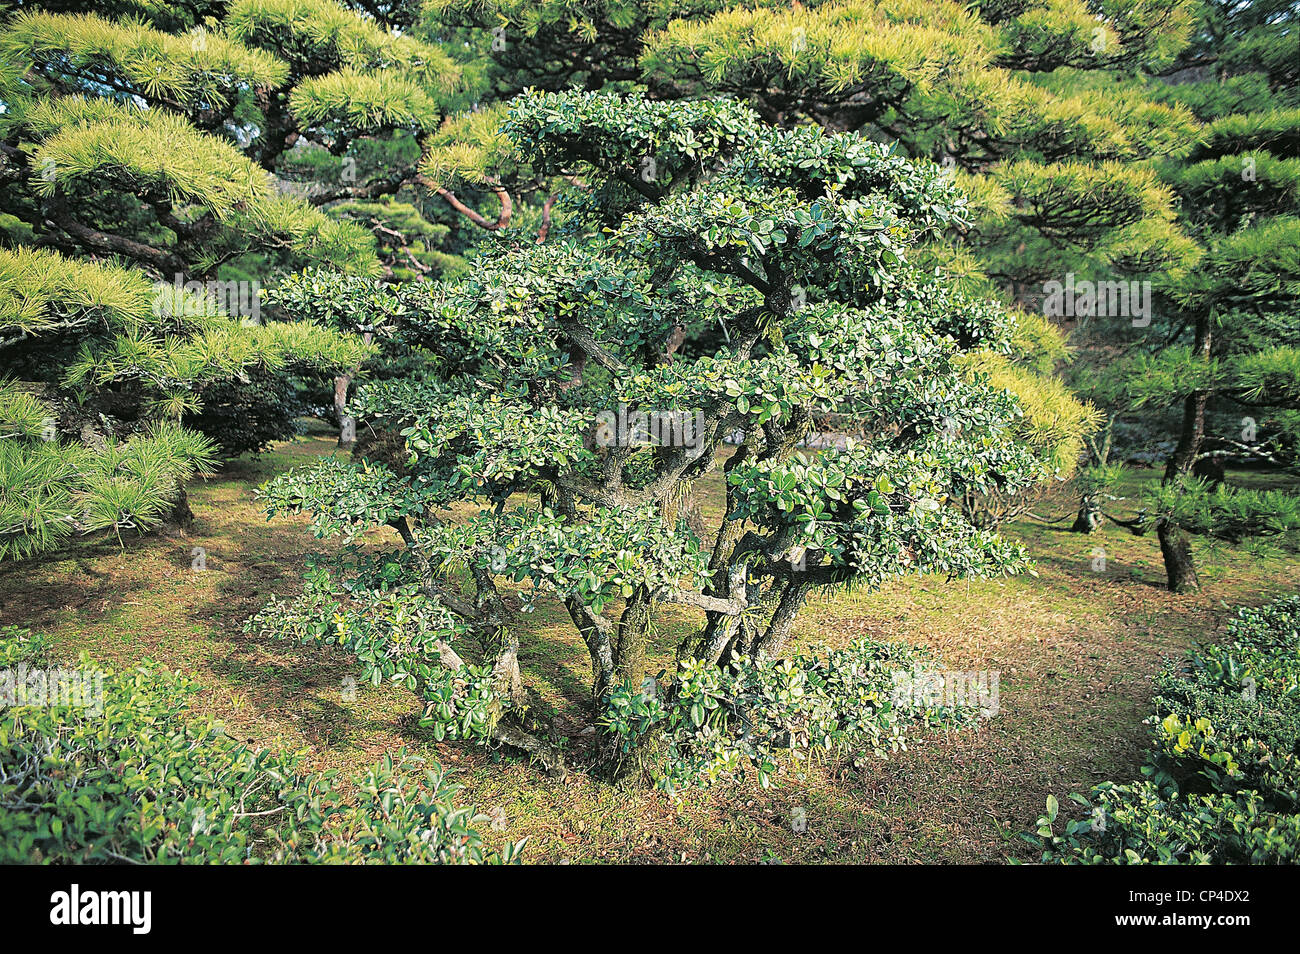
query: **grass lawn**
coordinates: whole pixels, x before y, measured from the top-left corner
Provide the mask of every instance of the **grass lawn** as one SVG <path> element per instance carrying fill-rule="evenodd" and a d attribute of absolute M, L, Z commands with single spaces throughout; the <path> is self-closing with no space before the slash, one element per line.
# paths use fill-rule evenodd
<path fill-rule="evenodd" d="M 414 726 L 415 697 L 403 689 L 355 687 L 355 667 L 343 652 L 304 649 L 244 636 L 241 623 L 273 594 L 293 594 L 309 553 L 333 546 L 313 539 L 298 520 L 267 521 L 253 500 L 253 487 L 279 471 L 335 449 L 333 438 L 319 429 L 256 460 L 241 460 L 189 492 L 197 520 L 189 536 L 131 540 L 85 539 L 48 558 L 6 566 L 0 573 L 0 622 L 21 624 L 54 637 L 58 657 L 71 661 L 83 654 L 121 668 L 147 659 L 196 674 L 205 687 L 201 707 L 222 720 L 230 734 L 266 746 L 302 749 L 314 766 L 359 771 L 387 750 L 405 747 L 456 769 L 467 799 L 505 824 L 482 825 L 489 844 L 529 837 L 526 860 L 581 861 L 994 862 L 1033 855 L 1016 834 L 1032 826 L 1048 795 L 1080 791 L 1103 779 L 1133 778 L 1143 755 L 1152 675 L 1195 641 L 1215 640 L 1231 608 L 1300 590 L 1300 561 L 1268 547 L 1197 544 L 1202 593 L 1180 597 L 1167 592 L 1155 533 L 1140 538 L 1112 525 L 1090 538 L 1026 519 L 1008 528 L 1036 557 L 1038 576 L 968 583 L 913 578 L 883 589 L 811 602 L 797 622 L 795 648 L 841 645 L 862 634 L 936 647 L 950 669 L 1000 671 L 1000 713 L 971 731 L 923 736 L 887 761 L 792 763 L 768 791 L 753 781 L 673 798 L 656 792 L 615 788 L 576 772 L 556 783 L 520 759 L 454 743 L 438 744 Z M 524 619 L 522 661 L 528 678 L 562 711 L 559 729 L 583 746 L 588 657 L 557 602 Z M 675 607 L 662 623 L 656 646 L 664 662 L 692 613 Z M 718 519 L 719 484 L 699 489 L 706 518 Z M 1064 492 L 1038 509 L 1054 516 L 1070 511 L 1074 500 Z M 202 547 L 207 570 L 192 569 L 192 553 Z M 795 832 L 790 818 L 799 808 L 807 831 Z M 1105 550 L 1105 569 L 1093 570 L 1097 547 Z M 1159 477 L 1153 470 L 1132 477 L 1133 485 Z M 1232 482 L 1254 483 L 1253 475 L 1231 475 Z M 368 536 L 377 544 L 390 535 L 386 529 Z"/>

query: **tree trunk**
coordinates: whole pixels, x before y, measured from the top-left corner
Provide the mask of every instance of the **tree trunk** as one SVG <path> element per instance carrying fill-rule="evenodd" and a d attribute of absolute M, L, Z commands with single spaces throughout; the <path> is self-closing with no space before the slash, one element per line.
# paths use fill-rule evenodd
<path fill-rule="evenodd" d="M 593 698 L 598 714 L 603 714 L 606 694 L 616 685 L 624 685 L 635 691 L 638 686 L 643 693 L 655 693 L 660 690 L 655 681 L 646 675 L 646 646 L 650 628 L 653 601 L 645 587 L 640 587 L 629 598 L 618 624 L 610 636 L 612 659 L 608 674 L 604 674 L 600 655 L 589 639 L 593 665 Z M 628 741 L 613 733 L 602 732 L 597 736 L 594 763 L 595 771 L 608 781 L 631 781 L 642 776 L 644 739 L 636 740 L 628 752 L 622 749 Z"/>
<path fill-rule="evenodd" d="M 1180 481 L 1192 472 L 1204 437 L 1205 415 L 1210 395 L 1210 391 L 1198 390 L 1189 394 L 1184 401 L 1183 421 L 1178 444 L 1166 467 L 1164 483 Z M 1200 588 L 1190 542 L 1186 530 L 1172 521 L 1160 517 L 1156 526 L 1165 565 L 1169 589 L 1174 592 L 1192 592 Z M 1203 314 L 1197 321 L 1194 353 L 1207 362 L 1211 351 L 1211 337 L 1209 317 Z"/>
<path fill-rule="evenodd" d="M 356 425 L 355 418 L 346 412 L 348 390 L 352 379 L 350 375 L 337 375 L 334 380 L 334 407 L 339 424 L 340 431 L 338 443 L 338 447 L 349 447 L 356 441 Z"/>
<path fill-rule="evenodd" d="M 185 485 L 178 485 L 177 494 L 169 510 L 163 519 L 163 530 L 168 533 L 174 533 L 187 534 L 191 527 L 194 519 L 194 514 L 189 504 Z"/>
<path fill-rule="evenodd" d="M 1193 475 L 1207 481 L 1212 491 L 1225 483 L 1226 477 L 1226 469 L 1224 459 L 1220 457 L 1198 459 L 1193 468 Z"/>
<path fill-rule="evenodd" d="M 1210 393 L 1204 391 L 1195 391 L 1185 399 L 1183 419 L 1179 442 L 1167 464 L 1164 480 L 1168 482 L 1190 474 L 1193 470 L 1204 435 L 1205 413 Z"/>
<path fill-rule="evenodd" d="M 652 602 L 643 586 L 629 599 L 620 620 L 614 641 L 614 675 L 616 681 L 632 687 L 641 686 L 646 674 L 646 645 L 650 626 Z"/>
<path fill-rule="evenodd" d="M 791 581 L 786 587 L 765 633 L 756 642 L 752 653 L 757 662 L 766 662 L 779 654 L 787 641 L 798 613 L 803 605 L 807 590 L 807 584 L 797 581 Z"/>
<path fill-rule="evenodd" d="M 1170 591 L 1177 593 L 1187 593 L 1199 591 L 1200 586 L 1195 566 L 1189 537 L 1186 531 L 1175 523 L 1163 519 L 1158 522 L 1157 531 L 1166 570 L 1168 587 Z"/>
<path fill-rule="evenodd" d="M 1098 530 L 1102 524 L 1103 514 L 1093 495 L 1089 494 L 1082 498 L 1079 511 L 1074 523 L 1070 528 L 1072 532 L 1083 533 L 1092 533 Z"/>

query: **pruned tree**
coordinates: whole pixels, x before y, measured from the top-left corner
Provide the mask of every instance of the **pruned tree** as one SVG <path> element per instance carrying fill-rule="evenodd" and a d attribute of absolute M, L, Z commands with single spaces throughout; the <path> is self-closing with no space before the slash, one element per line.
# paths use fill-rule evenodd
<path fill-rule="evenodd" d="M 525 749 L 560 771 L 562 755 L 535 722 L 521 664 L 517 612 L 550 595 L 561 601 L 591 660 L 593 696 L 609 728 L 604 760 L 619 765 L 646 735 L 667 734 L 676 778 L 714 777 L 748 763 L 770 773 L 773 749 L 895 733 L 907 718 L 888 704 L 888 649 L 862 646 L 831 662 L 783 658 L 799 608 L 817 594 L 923 572 L 963 578 L 1019 572 L 1027 566 L 1022 548 L 973 523 L 960 505 L 968 493 L 1027 488 L 1049 472 L 1014 426 L 1022 412 L 1014 395 L 981 370 L 980 358 L 1009 351 L 1015 320 L 998 304 L 967 295 L 918 252 L 929 238 L 965 219 L 967 203 L 937 165 L 913 162 L 858 135 L 774 129 L 734 101 L 674 102 L 573 92 L 524 96 L 513 104 L 501 133 L 518 162 L 569 187 L 567 228 L 543 244 L 504 239 L 485 248 L 462 281 L 404 288 L 397 334 L 439 356 L 440 377 L 386 381 L 365 387 L 358 404 L 368 423 L 403 438 L 394 454 L 344 462 L 330 459 L 273 480 L 265 491 L 271 513 L 308 512 L 316 534 L 353 536 L 370 526 L 389 525 L 401 536 L 398 549 L 359 549 L 313 570 L 302 598 L 271 605 L 249 625 L 260 632 L 343 645 L 358 654 L 375 683 L 391 678 L 417 691 L 437 737 L 492 739 Z M 700 614 L 699 626 L 676 647 L 677 666 L 663 683 L 651 675 L 656 619 L 673 603 Z M 723 520 L 702 534 L 684 517 L 692 487 L 720 467 L 726 488 Z M 836 452 L 800 448 L 815 419 L 828 412 L 852 416 L 863 439 Z M 727 329 L 714 346 L 672 348 L 676 329 L 702 313 Z"/>
<path fill-rule="evenodd" d="M 1185 272 L 1198 257 L 1197 243 L 1178 220 L 1174 193 L 1152 165 L 1188 155 L 1198 136 L 1198 122 L 1187 105 L 1153 90 L 1148 75 L 1176 70 L 1193 31 L 1196 7 L 1185 0 L 1152 0 L 1136 4 L 1091 0 L 1016 3 L 774 2 L 694 4 L 689 12 L 655 3 L 601 4 L 437 1 L 430 9 L 438 19 L 492 34 L 491 53 L 503 86 L 553 88 L 639 81 L 658 99 L 731 95 L 751 105 L 769 124 L 790 127 L 811 122 L 833 130 L 850 130 L 943 165 L 972 198 L 972 214 L 963 229 L 948 229 L 930 252 L 972 289 L 1026 309 L 1018 346 L 1001 370 L 1023 399 L 1025 429 L 1038 443 L 1043 460 L 1063 478 L 1071 475 L 1084 453 L 1084 439 L 1102 418 L 1051 381 L 1072 355 L 1063 342 L 1073 323 L 1056 314 L 1044 321 L 1046 282 L 1066 282 L 1068 276 L 1141 285 Z M 971 500 L 972 511 L 994 525 L 1023 511 L 1029 498 Z M 462 154 L 460 168 L 471 174 L 477 162 Z"/>
<path fill-rule="evenodd" d="M 214 430 L 215 441 L 182 424 L 200 412 L 215 385 L 237 386 L 261 375 L 276 380 L 293 371 L 326 373 L 359 364 L 370 350 L 361 340 L 306 321 L 250 325 L 230 315 L 207 290 L 153 284 L 141 270 L 66 258 L 51 250 L 0 249 L 0 367 L 8 377 L 0 380 L 0 560 L 30 556 L 55 547 L 73 533 L 145 531 L 172 520 L 184 526 L 191 517 L 184 486 L 195 473 L 208 472 L 233 449 L 219 443 L 229 424 Z"/>
<path fill-rule="evenodd" d="M 375 242 L 365 229 L 282 192 L 271 170 L 277 110 L 289 110 L 290 80 L 331 75 L 312 58 L 331 48 L 336 57 L 371 57 L 378 69 L 385 33 L 341 8 L 331 8 L 333 27 L 296 51 L 303 74 L 272 53 L 239 40 L 253 35 L 257 4 L 119 4 L 96 15 L 77 13 L 78 4 L 54 4 L 55 12 L 25 7 L 6 16 L 0 30 L 5 67 L 0 73 L 0 356 L 3 468 L 0 478 L 0 557 L 25 556 L 48 549 L 75 532 L 145 530 L 172 518 L 183 525 L 190 517 L 184 482 L 220 460 L 292 435 L 291 376 L 353 371 L 372 350 L 359 337 L 303 321 L 261 322 L 259 288 L 281 272 L 313 263 L 354 274 L 376 273 Z M 203 24 L 217 13 L 229 16 L 224 31 Z M 424 57 L 424 48 L 392 40 L 412 57 Z"/>

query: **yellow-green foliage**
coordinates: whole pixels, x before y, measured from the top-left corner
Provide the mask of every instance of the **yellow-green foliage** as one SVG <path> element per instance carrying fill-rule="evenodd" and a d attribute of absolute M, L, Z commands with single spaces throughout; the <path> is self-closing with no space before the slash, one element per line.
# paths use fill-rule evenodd
<path fill-rule="evenodd" d="M 1280 216 L 1223 237 L 1211 245 L 1199 267 L 1187 275 L 1178 292 L 1183 301 L 1191 307 L 1219 308 L 1239 304 L 1249 307 L 1258 299 L 1268 299 L 1277 304 L 1300 301 L 1300 219 L 1293 216 Z"/>
<path fill-rule="evenodd" d="M 308 78 L 295 88 L 291 98 L 291 110 L 295 118 L 305 126 L 333 123 L 363 133 L 373 133 L 391 129 L 404 128 L 420 131 L 435 129 L 442 118 L 441 107 L 422 85 L 393 71 L 366 73 L 345 69 L 325 76 Z"/>
<path fill-rule="evenodd" d="M 375 351 L 359 338 L 307 322 L 279 322 L 268 325 L 245 324 L 225 316 L 213 300 L 166 284 L 154 285 L 139 271 L 66 258 L 50 251 L 0 248 L 0 334 L 41 333 L 53 328 L 80 329 L 87 335 L 61 381 L 65 386 L 82 390 L 130 380 L 146 384 L 152 405 L 160 416 L 175 417 L 182 411 L 196 411 L 201 405 L 194 386 L 214 379 L 236 377 L 251 367 L 336 372 L 357 367 Z"/>
<path fill-rule="evenodd" d="M 186 108 L 201 104 L 228 103 L 240 89 L 279 85 L 288 78 L 288 65 L 266 51 L 250 49 L 217 33 L 200 30 L 180 37 L 128 20 L 110 21 L 97 16 L 36 13 L 20 13 L 5 29 L 0 39 L 0 56 L 15 62 L 66 59 L 66 65 L 57 62 L 56 69 L 93 69 L 147 91 L 150 96 Z"/>
<path fill-rule="evenodd" d="M 1049 77 L 1014 83 L 1009 100 L 1000 103 L 996 124 L 1004 139 L 1049 158 L 1090 158 L 1098 160 L 1126 160 L 1185 155 L 1192 149 L 1201 129 L 1186 107 L 1152 102 L 1137 83 L 1117 83 L 1110 76 L 1096 77 L 1081 70 L 1062 70 Z"/>
<path fill-rule="evenodd" d="M 917 247 L 913 258 L 919 266 L 937 268 L 943 272 L 947 280 L 963 294 L 976 298 L 998 298 L 999 293 L 984 271 L 983 264 L 969 246 L 956 244 L 946 241 L 936 241 Z"/>
<path fill-rule="evenodd" d="M 1118 162 L 1090 163 L 1071 161 L 1043 164 L 1022 160 L 999 168 L 995 174 L 1002 185 L 1024 204 L 1026 211 L 1017 213 L 1047 234 L 1065 234 L 1071 231 L 1099 233 L 1131 224 L 1146 217 L 1171 221 L 1174 217 L 1172 192 L 1160 183 L 1151 169 Z"/>
<path fill-rule="evenodd" d="M 104 341 L 84 344 L 64 376 L 64 384 L 69 387 L 101 386 L 128 380 L 144 381 L 174 401 L 177 393 L 190 395 L 185 410 L 199 410 L 198 399 L 190 394 L 190 386 L 208 380 L 233 377 L 252 367 L 277 370 L 291 367 L 336 373 L 356 367 L 374 353 L 374 346 L 364 344 L 358 336 L 347 335 L 307 322 L 278 322 L 267 325 L 247 325 L 233 319 L 212 320 L 194 337 L 161 334 L 139 323 Z"/>
<path fill-rule="evenodd" d="M 415 205 L 387 196 L 374 201 L 346 201 L 332 207 L 331 213 L 339 218 L 355 221 L 373 229 L 381 249 L 400 249 L 401 254 L 395 255 L 391 265 L 392 279 L 399 282 L 414 280 L 422 274 L 430 278 L 448 278 L 463 269 L 467 263 L 463 257 L 440 251 L 451 230 L 447 224 L 429 222 Z"/>
<path fill-rule="evenodd" d="M 33 161 L 38 168 L 49 169 L 51 174 L 39 177 L 34 188 L 44 197 L 86 185 L 103 190 L 158 190 L 174 202 L 198 204 L 222 220 L 233 220 L 270 199 L 274 192 L 269 175 L 228 144 L 199 132 L 179 115 L 121 105 L 100 122 L 76 122 L 51 133 L 36 150 Z M 61 109 L 61 100 L 49 104 L 52 114 Z M 76 117 L 81 120 L 86 113 L 77 108 Z"/>
<path fill-rule="evenodd" d="M 1266 150 L 1278 156 L 1300 158 L 1300 109 L 1276 109 L 1260 113 L 1230 115 L 1214 121 L 1205 127 L 1193 157 L 1198 159 L 1236 153 L 1248 150 Z"/>
<path fill-rule="evenodd" d="M 1012 358 L 1016 363 L 1032 369 L 1042 375 L 1052 374 L 1060 364 L 1069 360 L 1071 353 L 1064 333 L 1040 312 L 1017 309 L 1015 313 L 1016 321 L 1012 335 Z"/>
<path fill-rule="evenodd" d="M 386 32 L 371 20 L 330 0 L 236 0 L 230 5 L 224 24 L 230 38 L 253 47 L 272 50 L 299 66 L 318 74 L 345 68 L 361 71 L 394 68 L 423 82 L 442 88 L 452 88 L 459 72 L 455 64 L 442 50 L 408 37 Z"/>
<path fill-rule="evenodd" d="M 30 442 L 9 439 L 0 441 L 0 560 L 26 557 L 55 547 L 73 531 L 73 487 L 79 466 L 90 454 L 85 448 L 63 445 L 53 442 Z"/>
<path fill-rule="evenodd" d="M 502 24 L 518 30 L 527 37 L 534 37 L 544 28 L 560 29 L 586 39 L 593 38 L 602 23 L 624 30 L 641 23 L 652 29 L 661 28 L 674 18 L 705 15 L 724 9 L 729 5 L 723 0 L 426 0 L 425 9 L 440 21 L 447 16 L 473 11 L 493 16 Z M 760 0 L 754 6 L 771 5 Z"/>
<path fill-rule="evenodd" d="M 1057 378 L 1040 373 L 1033 368 L 1017 364 L 1005 356 L 989 352 L 981 352 L 971 356 L 968 363 L 971 370 L 986 376 L 991 385 L 1008 391 L 1015 395 L 1024 415 L 1017 423 L 1021 438 L 1034 448 L 1055 477 L 1065 478 L 1073 474 L 1081 457 L 1085 440 L 1101 425 L 1102 413 L 1091 404 L 1081 401 Z"/>
<path fill-rule="evenodd" d="M 1300 347 L 1292 345 L 1282 345 L 1264 350 L 1231 356 L 1229 370 L 1233 386 L 1240 389 L 1248 400 L 1268 404 L 1294 408 L 1300 405 Z"/>
<path fill-rule="evenodd" d="M 996 223 L 1005 221 L 1010 217 L 1013 207 L 1013 197 L 993 176 L 968 173 L 963 170 L 955 170 L 955 179 L 957 184 L 969 198 L 971 213 L 973 218 L 980 221 Z"/>
<path fill-rule="evenodd" d="M 1211 489 L 1203 480 L 1190 479 L 1161 486 L 1156 495 L 1155 505 L 1158 511 L 1192 531 L 1232 540 L 1268 536 L 1284 538 L 1277 542 L 1293 545 L 1300 534 L 1300 497 L 1285 491 L 1230 487 L 1224 483 Z"/>
<path fill-rule="evenodd" d="M 49 433 L 53 419 L 47 406 L 30 390 L 16 386 L 14 382 L 0 379 L 0 440 L 11 438 L 45 439 Z"/>
<path fill-rule="evenodd" d="M 1050 71 L 1068 67 L 1089 68 L 1142 65 L 1151 68 L 1166 64 L 1189 42 L 1195 10 L 1190 0 L 1137 0 L 1131 3 L 1115 0 L 1030 0 L 1014 6 L 982 5 L 984 14 L 999 24 L 1004 47 L 1000 61 L 1008 67 L 1037 71 Z"/>
<path fill-rule="evenodd" d="M 707 9 L 687 11 L 646 38 L 639 65 L 648 77 L 699 94 L 721 90 L 755 98 L 783 111 L 783 121 L 839 122 L 844 108 L 866 112 L 866 124 L 898 138 L 913 156 L 956 155 L 962 182 L 982 223 L 976 239 L 987 239 L 991 273 L 1033 281 L 1059 270 L 1063 242 L 1090 259 L 1080 265 L 1135 264 L 1154 271 L 1195 257 L 1190 242 L 1166 225 L 1174 215 L 1170 194 L 1135 160 L 1186 155 L 1201 132 L 1188 108 L 1154 101 L 1144 83 L 1116 76 L 1136 65 L 1163 62 L 1186 45 L 1191 23 L 1190 3 L 1179 0 L 1143 0 L 1127 4 L 1081 0 L 1035 0 L 1009 7 L 938 2 L 836 0 L 795 5 L 757 2 L 709 14 Z M 599 16 L 597 5 L 564 4 L 576 19 Z M 512 4 L 474 5 L 512 19 Z M 1121 236 L 1107 235 L 1146 218 L 1152 223 Z M 1014 202 L 1023 202 L 1026 210 L 1008 219 Z M 459 0 L 441 0 L 450 9 L 466 9 Z M 1117 244 L 1112 257 L 1101 249 L 1112 238 Z M 1023 267 L 1017 272 L 1013 251 L 1019 248 Z M 643 24 L 654 8 L 643 6 Z"/>
<path fill-rule="evenodd" d="M 1040 0 L 1029 4 L 1020 15 L 1002 22 L 999 31 L 1005 50 L 1001 60 L 1014 68 L 1049 69 L 1093 62 L 1108 49 L 1118 49 L 1120 40 L 1113 27 L 1098 18 L 1083 0 Z"/>
<path fill-rule="evenodd" d="M 56 253 L 19 247 L 14 249 L 0 248 L 0 334 L 37 333 L 54 328 L 76 326 L 123 326 L 147 313 L 153 296 L 150 283 L 142 273 L 131 269 L 65 258 Z"/>
<path fill-rule="evenodd" d="M 1202 11 L 1201 5 L 1191 0 L 1098 0 L 1096 6 L 1103 17 L 1116 29 L 1122 44 L 1117 59 L 1128 61 L 1128 65 L 1142 65 L 1153 72 L 1172 62 L 1176 56 L 1186 48 Z"/>
<path fill-rule="evenodd" d="M 1300 207 L 1300 159 L 1278 159 L 1267 151 L 1253 150 L 1188 164 L 1170 164 L 1161 168 L 1162 177 L 1182 195 L 1184 215 L 1194 223 L 1213 221 L 1224 231 L 1232 231 L 1243 221 L 1253 217 L 1283 214 Z"/>
<path fill-rule="evenodd" d="M 855 1 L 794 10 L 729 9 L 707 20 L 675 20 L 663 31 L 648 38 L 641 66 L 647 72 L 672 78 L 699 72 L 710 86 L 738 88 L 757 74 L 783 78 L 799 90 L 838 92 L 860 84 L 903 90 L 912 85 L 926 86 L 949 73 L 975 70 L 987 62 L 995 45 L 993 33 L 975 15 L 954 2 L 910 0 L 891 4 Z"/>
<path fill-rule="evenodd" d="M 271 175 L 226 142 L 199 131 L 180 115 L 72 97 L 39 103 L 20 120 L 40 140 L 31 160 L 41 172 L 33 186 L 44 197 L 84 189 L 156 194 L 167 198 L 174 205 L 188 205 L 207 213 L 227 228 L 224 234 L 197 253 L 200 267 L 233 250 L 283 247 L 311 260 L 330 263 L 350 271 L 374 272 L 376 266 L 371 235 L 351 223 L 339 222 L 305 203 L 277 194 Z"/>
<path fill-rule="evenodd" d="M 1204 250 L 1175 223 L 1158 214 L 1124 226 L 1108 236 L 1099 251 L 1104 260 L 1123 274 L 1152 274 L 1162 288 L 1179 282 L 1201 258 Z"/>
<path fill-rule="evenodd" d="M 506 117 L 505 104 L 496 104 L 490 108 L 449 118 L 427 142 L 426 156 L 420 170 L 434 185 L 447 186 L 458 180 L 483 185 L 488 178 L 509 171 L 517 162 L 512 145 L 501 129 Z"/>
<path fill-rule="evenodd" d="M 204 437 L 170 422 L 158 422 L 148 432 L 124 441 L 110 439 L 94 448 L 48 440 L 31 441 L 14 438 L 0 440 L 0 560 L 23 558 L 54 548 L 74 532 L 145 530 L 160 525 L 183 483 L 198 474 L 211 473 L 215 465 L 214 447 Z M 6 389 L 0 385 L 0 402 Z"/>
<path fill-rule="evenodd" d="M 374 275 L 380 272 L 371 233 L 352 222 L 340 221 L 288 195 L 276 195 L 255 210 L 256 216 L 249 216 L 249 231 L 244 237 L 243 247 L 249 251 L 278 247 L 290 250 L 298 259 L 332 266 L 348 273 Z"/>
<path fill-rule="evenodd" d="M 1194 390 L 1211 390 L 1223 383 L 1218 359 L 1204 360 L 1193 354 L 1189 346 L 1178 346 L 1166 349 L 1154 355 L 1138 354 L 1124 362 L 1126 372 L 1123 377 L 1123 387 L 1127 400 L 1137 407 L 1146 405 L 1167 406 L 1180 402 L 1185 395 Z"/>

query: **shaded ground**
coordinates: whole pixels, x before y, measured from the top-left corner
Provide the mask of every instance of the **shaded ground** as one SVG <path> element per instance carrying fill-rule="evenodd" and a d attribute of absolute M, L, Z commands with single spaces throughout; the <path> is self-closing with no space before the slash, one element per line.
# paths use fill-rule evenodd
<path fill-rule="evenodd" d="M 808 606 L 796 627 L 797 646 L 842 645 L 861 633 L 940 649 L 949 668 L 1000 672 L 1000 713 L 972 732 L 924 737 L 890 759 L 793 765 L 770 790 L 749 782 L 673 799 L 655 792 L 619 790 L 576 774 L 557 784 L 523 762 L 479 749 L 435 742 L 413 727 L 414 697 L 405 691 L 356 685 L 354 667 L 344 653 L 298 648 L 244 636 L 241 623 L 273 594 L 293 594 L 308 554 L 323 547 L 294 520 L 267 521 L 253 502 L 252 488 L 276 472 L 333 449 L 333 439 L 319 433 L 253 461 L 236 461 L 220 477 L 190 490 L 197 521 L 190 536 L 127 542 L 82 541 L 52 558 L 6 567 L 0 575 L 0 619 L 50 634 L 64 660 L 85 654 L 120 667 L 148 659 L 197 674 L 206 688 L 201 703 L 235 735 L 263 745 L 303 749 L 313 765 L 359 771 L 388 749 L 404 746 L 457 769 L 467 800 L 505 820 L 504 831 L 483 824 L 488 842 L 529 837 L 528 860 L 872 862 L 993 862 L 1032 855 L 1015 834 L 1032 826 L 1048 795 L 1084 790 L 1101 779 L 1134 777 L 1144 752 L 1151 679 L 1166 658 L 1179 656 L 1195 640 L 1216 639 L 1232 607 L 1300 590 L 1300 566 L 1294 557 L 1262 547 L 1199 546 L 1196 552 L 1205 589 L 1192 597 L 1167 593 L 1155 535 L 1139 539 L 1113 526 L 1090 538 L 1027 520 L 1012 527 L 1038 560 L 1038 576 L 991 582 L 904 581 L 877 593 L 840 596 Z M 528 621 L 522 644 L 526 673 L 551 701 L 574 714 L 564 729 L 578 733 L 589 674 L 586 654 L 557 605 L 544 605 Z M 665 621 L 659 644 L 664 655 L 691 616 L 684 610 Z M 717 518 L 718 487 L 703 492 L 704 516 Z M 1039 510 L 1062 515 L 1072 503 L 1064 496 Z M 806 832 L 793 831 L 796 808 L 807 818 Z M 192 569 L 196 548 L 203 548 L 206 571 Z"/>

